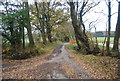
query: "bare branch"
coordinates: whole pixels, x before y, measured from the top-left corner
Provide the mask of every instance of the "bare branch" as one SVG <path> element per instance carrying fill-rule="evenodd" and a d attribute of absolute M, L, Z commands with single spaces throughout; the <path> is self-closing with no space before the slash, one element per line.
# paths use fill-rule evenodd
<path fill-rule="evenodd" d="M 119 12 L 116 12 L 111 15 L 112 16 L 118 13 Z"/>
<path fill-rule="evenodd" d="M 84 9 L 88 2 L 88 0 L 87 1 L 82 3 L 82 7 L 80 9 L 80 14 L 81 16 L 83 12 L 84 10 Z"/>
<path fill-rule="evenodd" d="M 83 12 L 82 17 L 84 15 L 89 11 L 100 3 L 100 0 L 99 2 L 95 4 Z"/>
<path fill-rule="evenodd" d="M 94 12 L 96 13 L 100 13 L 104 15 L 108 15 L 102 12 Z"/>
<path fill-rule="evenodd" d="M 108 7 L 108 4 L 106 0 L 105 1 L 105 2 Z"/>

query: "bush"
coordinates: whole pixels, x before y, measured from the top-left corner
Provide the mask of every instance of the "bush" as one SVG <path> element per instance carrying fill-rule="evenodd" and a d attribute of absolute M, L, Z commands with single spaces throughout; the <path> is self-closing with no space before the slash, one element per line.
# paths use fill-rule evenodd
<path fill-rule="evenodd" d="M 17 60 L 30 58 L 30 57 L 38 55 L 39 53 L 37 49 L 29 49 L 31 48 L 27 49 L 18 50 L 14 51 L 16 50 L 11 50 L 7 51 L 3 58 L 10 59 L 12 59 Z"/>
<path fill-rule="evenodd" d="M 12 59 L 17 60 L 30 58 L 34 56 L 36 56 L 42 54 L 47 54 L 48 53 L 55 47 L 62 42 L 48 43 L 45 45 L 43 43 L 39 42 L 37 44 L 36 42 L 36 47 L 32 48 L 27 47 L 26 49 L 16 50 L 10 49 L 9 51 L 5 51 L 2 55 L 3 59 Z"/>
<path fill-rule="evenodd" d="M 40 47 L 37 48 L 39 53 L 42 54 L 46 53 L 44 48 Z"/>

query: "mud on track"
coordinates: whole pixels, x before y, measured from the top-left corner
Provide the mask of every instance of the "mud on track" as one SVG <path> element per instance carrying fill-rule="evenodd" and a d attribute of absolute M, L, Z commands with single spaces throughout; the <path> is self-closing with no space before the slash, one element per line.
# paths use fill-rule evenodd
<path fill-rule="evenodd" d="M 61 49 L 63 46 L 63 44 L 59 45 L 58 45 L 53 51 L 50 56 L 49 56 L 44 59 L 49 60 L 53 58 L 53 57 L 57 56 L 62 52 Z"/>

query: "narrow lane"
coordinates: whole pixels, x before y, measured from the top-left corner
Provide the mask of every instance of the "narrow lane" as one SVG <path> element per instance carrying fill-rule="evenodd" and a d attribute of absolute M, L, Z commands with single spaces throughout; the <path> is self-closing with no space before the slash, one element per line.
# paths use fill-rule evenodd
<path fill-rule="evenodd" d="M 91 79 L 90 76 L 91 75 L 87 72 L 81 67 L 76 64 L 78 63 L 76 63 L 71 59 L 69 58 L 69 54 L 65 48 L 65 45 L 69 44 L 67 43 L 62 44 L 64 45 L 60 45 L 63 47 L 55 49 L 57 50 L 57 54 L 56 52 L 51 54 L 53 56 L 50 61 L 49 59 L 47 62 L 50 63 L 64 64 L 69 66 L 73 68 L 75 71 L 75 77 L 76 75 L 78 79 Z M 69 78 L 64 76 L 66 75 L 60 73 L 56 70 L 53 69 L 52 72 L 53 70 L 52 74 L 49 74 L 49 79 L 51 75 L 53 78 L 51 79 L 67 79 Z M 53 67 L 55 67 L 54 65 Z"/>
<path fill-rule="evenodd" d="M 49 79 L 47 80 L 56 79 L 65 79 L 69 81 L 71 80 L 69 79 L 91 79 L 91 77 L 89 73 L 87 72 L 75 62 L 69 57 L 69 54 L 65 48 L 65 44 L 66 45 L 69 43 L 66 43 L 59 45 L 55 48 L 51 54 L 46 56 L 47 57 L 41 58 L 41 56 L 36 57 L 34 58 L 30 58 L 33 60 L 27 59 L 19 62 L 12 62 L 12 64 L 9 64 L 9 65 L 5 63 L 3 69 L 2 68 L 3 72 L 3 79 Z"/>

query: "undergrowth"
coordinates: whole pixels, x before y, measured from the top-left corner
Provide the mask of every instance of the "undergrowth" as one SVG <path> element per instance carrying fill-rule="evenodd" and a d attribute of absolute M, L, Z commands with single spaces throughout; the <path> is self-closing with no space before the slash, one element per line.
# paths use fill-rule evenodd
<path fill-rule="evenodd" d="M 37 43 L 39 42 L 36 42 L 36 46 L 33 48 L 26 47 L 25 49 L 16 50 L 16 51 L 11 50 L 7 51 L 2 54 L 2 59 L 7 59 L 18 60 L 30 58 L 36 56 L 43 54 L 47 54 L 48 53 L 59 44 L 62 43 L 58 41 L 53 43 L 48 43 L 45 45 L 41 42 Z"/>

